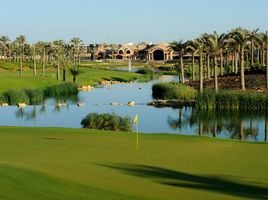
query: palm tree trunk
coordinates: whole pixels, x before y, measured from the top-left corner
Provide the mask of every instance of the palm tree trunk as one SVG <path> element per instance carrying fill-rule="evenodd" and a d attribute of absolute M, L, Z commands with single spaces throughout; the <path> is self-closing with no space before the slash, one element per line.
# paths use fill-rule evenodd
<path fill-rule="evenodd" d="M 265 49 L 263 47 L 262 52 L 262 66 L 265 66 Z"/>
<path fill-rule="evenodd" d="M 57 80 L 60 80 L 60 65 L 58 60 L 57 65 Z"/>
<path fill-rule="evenodd" d="M 207 77 L 209 80 L 211 76 L 210 75 L 210 57 L 208 53 L 207 56 Z"/>
<path fill-rule="evenodd" d="M 42 65 L 42 76 L 44 79 L 45 75 L 45 49 L 43 52 Z"/>
<path fill-rule="evenodd" d="M 217 72 L 217 58 L 218 57 L 214 56 L 214 87 L 216 94 L 218 91 L 218 78 L 217 75 L 218 77 Z"/>
<path fill-rule="evenodd" d="M 254 46 L 252 39 L 251 41 L 251 68 L 253 66 L 254 62 L 254 49 L 253 44 Z"/>
<path fill-rule="evenodd" d="M 63 71 L 63 80 L 65 83 L 66 79 L 66 66 L 64 64 Z"/>
<path fill-rule="evenodd" d="M 235 74 L 238 74 L 238 54 L 239 53 L 235 52 Z"/>
<path fill-rule="evenodd" d="M 223 56 L 221 52 L 220 57 L 220 75 L 223 76 Z"/>
<path fill-rule="evenodd" d="M 245 90 L 245 83 L 244 68 L 244 50 L 241 46 L 240 55 L 240 74 L 241 78 L 240 76 L 241 80 L 241 90 Z"/>
<path fill-rule="evenodd" d="M 261 49 L 257 48 L 257 63 L 260 63 L 260 50 Z"/>
<path fill-rule="evenodd" d="M 195 81 L 195 67 L 194 64 L 195 66 L 195 61 L 194 54 L 192 56 L 192 81 Z"/>
<path fill-rule="evenodd" d="M 20 59 L 20 78 L 22 75 L 22 56 Z"/>
<path fill-rule="evenodd" d="M 200 55 L 199 70 L 199 89 L 200 93 L 203 93 L 203 86 L 204 88 L 203 83 L 203 58 L 202 57 L 203 53 L 201 49 L 200 51 Z"/>
<path fill-rule="evenodd" d="M 35 43 L 34 45 L 34 56 L 33 54 L 34 58 L 34 76 L 37 76 L 36 63 L 36 56 L 35 47 Z"/>
<path fill-rule="evenodd" d="M 235 54 L 233 52 L 232 57 L 232 73 L 236 72 L 235 71 Z"/>
<path fill-rule="evenodd" d="M 184 72 L 183 58 L 181 54 L 180 59 L 181 73 L 181 83 L 185 83 Z"/>

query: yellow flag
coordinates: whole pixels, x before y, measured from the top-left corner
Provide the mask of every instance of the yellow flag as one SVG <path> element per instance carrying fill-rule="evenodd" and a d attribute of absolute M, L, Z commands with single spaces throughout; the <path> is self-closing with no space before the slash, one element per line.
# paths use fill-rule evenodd
<path fill-rule="evenodd" d="M 138 123 L 138 115 L 136 114 L 133 122 L 137 125 Z"/>

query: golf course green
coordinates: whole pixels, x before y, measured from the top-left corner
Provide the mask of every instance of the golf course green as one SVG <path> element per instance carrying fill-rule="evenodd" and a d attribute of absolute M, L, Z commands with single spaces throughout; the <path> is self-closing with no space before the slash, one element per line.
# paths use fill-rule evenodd
<path fill-rule="evenodd" d="M 165 200 L 180 199 L 268 199 L 268 146 L 264 143 L 247 143 L 235 141 L 202 137 L 160 134 L 156 135 L 144 134 L 139 135 L 139 151 L 136 150 L 136 138 L 134 133 L 119 133 L 104 131 L 77 129 L 9 127 L 0 127 L 0 199 L 37 200 L 57 200 L 112 199 L 116 200 L 125 199 L 161 199 Z"/>

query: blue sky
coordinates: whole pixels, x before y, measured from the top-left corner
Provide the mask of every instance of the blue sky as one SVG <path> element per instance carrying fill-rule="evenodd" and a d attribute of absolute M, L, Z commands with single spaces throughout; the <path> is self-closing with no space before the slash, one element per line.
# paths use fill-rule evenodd
<path fill-rule="evenodd" d="M 12 40 L 20 34 L 24 34 L 29 42 L 35 42 L 41 40 L 48 41 L 60 39 L 68 41 L 75 36 L 79 37 L 87 43 L 120 43 L 145 41 L 149 42 L 170 41 L 182 39 L 186 40 L 196 37 L 205 32 L 211 32 L 215 30 L 218 32 L 224 32 L 236 27 L 240 26 L 251 29 L 259 28 L 263 31 L 268 30 L 268 0 L 134 0 L 130 1 L 122 0 L 0 0 L 1 5 L 0 18 L 0 35 L 8 35 Z"/>

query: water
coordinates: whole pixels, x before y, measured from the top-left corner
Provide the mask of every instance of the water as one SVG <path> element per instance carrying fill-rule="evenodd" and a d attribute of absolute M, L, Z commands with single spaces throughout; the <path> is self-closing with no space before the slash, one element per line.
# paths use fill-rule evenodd
<path fill-rule="evenodd" d="M 47 99 L 44 105 L 34 106 L 28 106 L 24 109 L 14 106 L 0 107 L 0 125 L 5 126 L 39 126 L 81 128 L 80 121 L 87 115 L 94 112 L 99 113 L 114 113 L 121 116 L 128 116 L 132 118 L 138 113 L 139 119 L 139 131 L 145 133 L 167 133 L 174 134 L 205 135 L 214 137 L 240 139 L 250 141 L 262 141 L 266 140 L 265 133 L 265 118 L 263 114 L 249 113 L 240 113 L 236 112 L 228 113 L 198 113 L 194 108 L 188 107 L 184 107 L 180 109 L 166 108 L 157 108 L 145 105 L 152 100 L 151 91 L 152 85 L 156 82 L 164 82 L 175 81 L 179 78 L 175 76 L 162 76 L 156 81 L 152 81 L 148 83 L 138 83 L 128 84 L 108 85 L 101 88 L 96 88 L 91 91 L 83 91 L 79 93 L 79 102 L 82 102 L 86 105 L 79 107 L 76 102 L 66 100 L 66 106 L 56 106 L 57 102 L 55 99 Z M 130 107 L 126 104 L 130 101 L 134 101 L 138 104 L 134 107 Z M 243 126 L 243 132 L 241 132 L 241 122 Z M 115 107 L 111 103 L 118 104 Z"/>

